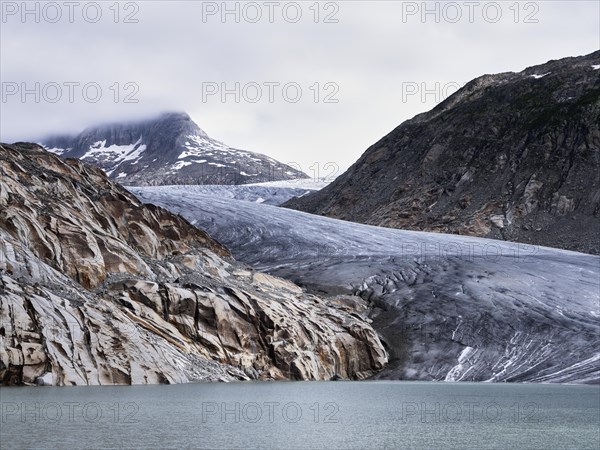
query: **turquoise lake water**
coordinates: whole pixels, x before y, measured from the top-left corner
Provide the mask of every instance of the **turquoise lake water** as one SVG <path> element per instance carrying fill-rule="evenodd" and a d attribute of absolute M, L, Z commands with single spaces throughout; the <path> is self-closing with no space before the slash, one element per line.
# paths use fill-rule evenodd
<path fill-rule="evenodd" d="M 440 383 L 372 381 L 368 382 L 300 382 L 222 383 L 161 386 L 0 388 L 0 448 L 144 448 L 346 448 L 361 449 L 380 448 L 575 449 L 600 449 L 600 386 L 586 386 L 468 383 Z"/>

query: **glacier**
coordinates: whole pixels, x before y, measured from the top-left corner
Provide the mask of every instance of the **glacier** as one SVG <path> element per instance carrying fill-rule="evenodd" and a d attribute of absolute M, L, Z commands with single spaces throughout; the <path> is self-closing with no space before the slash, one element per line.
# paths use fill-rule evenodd
<path fill-rule="evenodd" d="M 390 364 L 375 377 L 381 379 L 509 382 L 600 383 L 600 257 L 557 249 L 473 237 L 383 228 L 332 219 L 238 198 L 225 192 L 167 186 L 163 187 L 128 187 L 143 202 L 156 204 L 179 214 L 229 247 L 236 258 L 256 269 L 289 279 L 306 289 L 320 294 L 357 295 L 370 302 L 370 316 L 390 355 Z"/>

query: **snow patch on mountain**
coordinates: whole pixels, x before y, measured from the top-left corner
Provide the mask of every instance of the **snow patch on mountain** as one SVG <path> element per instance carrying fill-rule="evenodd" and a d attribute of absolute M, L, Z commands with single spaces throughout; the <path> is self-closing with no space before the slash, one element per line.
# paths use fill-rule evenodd
<path fill-rule="evenodd" d="M 127 145 L 117 145 L 115 144 L 106 146 L 106 140 L 98 141 L 93 144 L 90 148 L 80 159 L 99 159 L 107 161 L 116 166 L 117 165 L 127 161 L 135 161 L 131 164 L 137 163 L 148 146 L 141 143 L 142 141 L 142 137 L 141 135 L 135 143 Z M 106 169 L 111 170 L 111 168 Z"/>
<path fill-rule="evenodd" d="M 550 74 L 552 72 L 546 72 L 548 73 L 540 74 L 532 74 L 531 77 L 535 79 L 540 79 Z"/>
<path fill-rule="evenodd" d="M 175 170 L 179 170 L 184 167 L 192 164 L 192 162 L 188 161 L 179 161 L 172 166 L 172 170 L 177 171 Z"/>
<path fill-rule="evenodd" d="M 202 156 L 208 152 L 217 151 L 221 151 L 227 153 L 232 153 L 231 149 L 221 142 L 203 136 L 195 135 L 187 135 L 188 142 L 187 140 L 184 145 L 187 150 L 182 152 L 178 157 L 178 159 L 187 158 L 193 156 Z"/>

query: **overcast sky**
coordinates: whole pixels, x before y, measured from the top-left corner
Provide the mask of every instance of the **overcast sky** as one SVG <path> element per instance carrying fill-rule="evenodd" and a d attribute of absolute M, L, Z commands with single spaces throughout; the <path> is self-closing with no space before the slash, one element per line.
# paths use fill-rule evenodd
<path fill-rule="evenodd" d="M 312 163 L 319 163 L 322 176 L 326 162 L 334 162 L 341 171 L 354 162 L 368 147 L 405 120 L 432 107 L 460 85 L 482 74 L 520 70 L 553 59 L 590 53 L 600 48 L 600 1 L 485 2 L 362 2 L 229 2 L 226 7 L 233 12 L 222 16 L 223 2 L 121 2 L 116 8 L 113 2 L 29 3 L 26 16 L 20 2 L 2 2 L 0 56 L 2 91 L 0 122 L 0 141 L 33 140 L 48 134 L 75 133 L 90 125 L 151 116 L 166 110 L 186 111 L 212 137 L 232 146 L 268 154 L 283 162 L 295 162 L 310 175 Z"/>

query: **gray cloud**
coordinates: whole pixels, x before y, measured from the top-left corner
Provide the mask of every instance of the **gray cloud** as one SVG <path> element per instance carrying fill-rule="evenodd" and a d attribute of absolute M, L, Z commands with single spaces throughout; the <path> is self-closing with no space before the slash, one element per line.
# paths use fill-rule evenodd
<path fill-rule="evenodd" d="M 30 140 L 49 134 L 78 131 L 92 124 L 151 116 L 163 110 L 186 110 L 208 134 L 230 145 L 266 153 L 284 162 L 297 162 L 307 173 L 312 163 L 334 161 L 344 170 L 369 146 L 404 120 L 431 108 L 441 100 L 440 95 L 429 94 L 423 103 L 419 94 L 403 99 L 403 83 L 423 84 L 430 89 L 464 83 L 482 74 L 519 70 L 552 59 L 589 53 L 600 48 L 600 5 L 596 2 L 520 2 L 517 24 L 511 2 L 498 2 L 502 17 L 494 24 L 480 12 L 492 2 L 481 2 L 470 24 L 464 2 L 456 2 L 464 16 L 455 24 L 445 19 L 453 19 L 447 2 L 437 3 L 444 14 L 437 23 L 431 14 L 423 23 L 419 14 L 403 18 L 403 7 L 422 8 L 423 2 L 331 2 L 320 2 L 320 20 L 337 6 L 337 23 L 314 23 L 310 2 L 301 3 L 303 18 L 297 23 L 289 23 L 278 13 L 273 24 L 264 18 L 257 23 L 234 22 L 231 15 L 225 24 L 215 15 L 202 22 L 202 10 L 211 2 L 121 2 L 119 23 L 114 23 L 112 2 L 101 2 L 102 20 L 90 24 L 78 13 L 69 24 L 63 2 L 56 2 L 64 13 L 59 23 L 48 23 L 40 13 L 40 24 L 31 14 L 24 23 L 18 15 L 3 16 L 0 33 L 0 74 L 4 95 L 13 84 L 45 87 L 47 96 L 55 95 L 50 83 L 79 82 L 72 104 L 65 88 L 56 104 L 29 94 L 23 102 L 18 94 L 1 99 L 0 134 L 1 141 Z M 263 99 L 254 103 L 228 95 L 224 103 L 217 94 L 202 100 L 205 83 L 224 83 L 232 89 L 237 82 L 247 87 L 246 95 L 254 95 L 252 82 L 263 86 Z M 300 84 L 303 95 L 297 103 L 286 101 L 278 87 L 273 102 L 268 102 L 265 82 Z M 102 97 L 96 104 L 85 100 L 79 89 L 86 83 L 97 83 L 102 89 Z M 333 86 L 323 87 L 329 81 L 340 88 L 333 98 L 339 103 L 324 103 L 324 95 L 333 93 Z M 139 103 L 124 103 L 125 95 L 134 93 L 134 85 L 124 86 L 129 82 L 140 88 L 133 96 Z M 138 23 L 122 23 L 126 13 L 135 10 Z M 2 2 L 4 13 L 9 3 L 20 7 L 21 2 Z M 319 83 L 319 100 L 314 100 L 315 83 Z M 523 23 L 528 14 L 538 23 Z M 427 9 L 435 8 L 437 2 L 427 2 Z M 80 2 L 80 9 L 92 2 Z M 114 98 L 117 82 L 119 97 Z"/>

